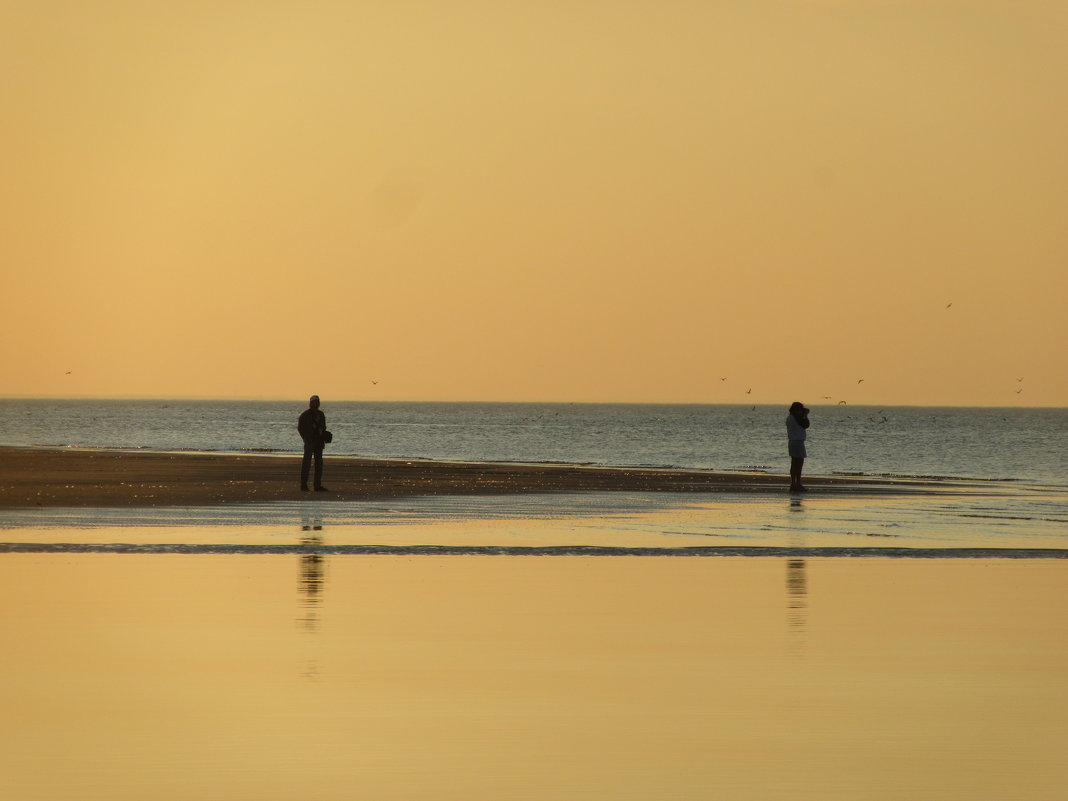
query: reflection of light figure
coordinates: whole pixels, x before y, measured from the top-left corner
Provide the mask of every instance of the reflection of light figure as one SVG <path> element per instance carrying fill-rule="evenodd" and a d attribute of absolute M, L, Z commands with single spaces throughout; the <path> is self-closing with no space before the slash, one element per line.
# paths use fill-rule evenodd
<path fill-rule="evenodd" d="M 807 586 L 806 563 L 804 558 L 787 558 L 786 565 L 787 618 L 789 630 L 798 634 L 805 633 L 807 621 Z M 788 546 L 800 555 L 805 545 L 805 517 L 790 517 L 795 514 L 804 513 L 805 509 L 801 498 L 791 497 L 788 509 L 787 523 L 789 527 Z"/>
<path fill-rule="evenodd" d="M 804 630 L 807 622 L 807 586 L 806 563 L 804 559 L 788 559 L 787 564 L 786 583 L 787 595 L 788 623 L 792 629 Z"/>

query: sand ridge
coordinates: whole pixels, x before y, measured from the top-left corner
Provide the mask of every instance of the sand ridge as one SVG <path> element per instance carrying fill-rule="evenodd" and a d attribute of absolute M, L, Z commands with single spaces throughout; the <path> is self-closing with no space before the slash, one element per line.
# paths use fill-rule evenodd
<path fill-rule="evenodd" d="M 300 457 L 256 454 L 184 453 L 78 449 L 0 448 L 0 508 L 200 505 L 285 500 L 314 496 L 318 500 L 351 500 L 404 496 L 494 494 L 566 491 L 738 492 L 785 493 L 787 477 L 771 474 L 550 464 L 474 463 L 419 460 L 326 457 L 324 479 L 328 492 L 304 493 L 299 490 Z M 923 490 L 923 481 L 814 476 L 805 481 L 822 492 L 837 492 Z"/>

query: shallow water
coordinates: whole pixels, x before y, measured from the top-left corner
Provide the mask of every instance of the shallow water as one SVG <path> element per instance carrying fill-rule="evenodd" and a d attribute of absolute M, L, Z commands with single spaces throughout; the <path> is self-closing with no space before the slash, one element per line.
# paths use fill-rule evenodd
<path fill-rule="evenodd" d="M 372 799 L 731 799 L 735 801 L 1004 801 L 1060 801 L 1068 776 L 1062 754 L 1068 738 L 1068 551 L 1064 495 L 1052 488 L 1014 488 L 863 496 L 602 493 L 412 498 L 352 503 L 318 501 L 196 508 L 7 510 L 0 518 L 0 636 L 5 644 L 5 681 L 0 684 L 0 797 L 30 801 L 219 798 L 254 801 Z"/>
<path fill-rule="evenodd" d="M 72 549 L 109 543 L 135 546 L 145 551 L 172 545 L 253 551 L 259 546 L 278 548 L 296 545 L 301 528 L 324 531 L 321 549 L 391 548 L 421 546 L 455 550 L 475 547 L 505 549 L 724 549 L 729 548 L 820 549 L 912 549 L 918 552 L 945 549 L 1063 550 L 1068 556 L 1068 493 L 1048 487 L 994 486 L 981 490 L 933 491 L 925 494 L 795 495 L 632 493 L 552 493 L 499 496 L 440 496 L 352 502 L 306 501 L 168 508 L 41 508 L 6 510 L 0 513 L 0 550 L 23 546 L 67 544 Z"/>
<path fill-rule="evenodd" d="M 223 798 L 238 801 L 368 799 L 731 799 L 735 801 L 915 801 L 1060 801 L 1068 779 L 1063 753 L 1068 729 L 1068 619 L 1068 562 L 1057 560 L 531 558 L 331 555 L 15 554 L 0 554 L 0 634 L 5 644 L 5 680 L 0 686 L 0 774 L 4 797 L 28 801 Z M 296 537 L 329 536 L 313 529 Z"/>

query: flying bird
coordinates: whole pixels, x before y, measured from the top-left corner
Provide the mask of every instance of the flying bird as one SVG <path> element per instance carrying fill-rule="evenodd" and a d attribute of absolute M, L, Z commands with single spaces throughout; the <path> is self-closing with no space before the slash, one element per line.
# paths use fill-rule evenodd
<path fill-rule="evenodd" d="M 954 304 L 951 302 L 946 305 L 946 308 L 949 308 Z"/>
<path fill-rule="evenodd" d="M 862 379 L 858 379 L 857 384 L 863 383 L 865 379 L 861 378 Z"/>
<path fill-rule="evenodd" d="M 1022 377 L 1016 378 L 1017 382 L 1021 382 L 1025 379 Z"/>
<path fill-rule="evenodd" d="M 1021 394 L 1022 392 L 1022 388 L 1015 391 L 1015 394 Z"/>
<path fill-rule="evenodd" d="M 746 394 L 751 394 L 752 390 L 753 389 L 749 388 Z"/>

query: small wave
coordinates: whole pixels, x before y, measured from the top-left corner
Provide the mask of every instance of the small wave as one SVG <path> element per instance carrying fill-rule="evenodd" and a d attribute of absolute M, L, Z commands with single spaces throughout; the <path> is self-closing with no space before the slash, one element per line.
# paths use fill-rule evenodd
<path fill-rule="evenodd" d="M 918 548 L 896 547 L 803 547 L 735 546 L 636 547 L 592 546 L 414 545 L 410 546 L 372 545 L 326 545 L 158 544 L 0 543 L 0 553 L 60 553 L 278 555 L 354 555 L 455 556 L 474 555 L 505 556 L 728 557 L 847 558 L 979 559 L 1068 559 L 1068 549 L 1044 548 Z"/>
<path fill-rule="evenodd" d="M 31 443 L 29 447 L 33 448 L 83 450 L 102 451 L 128 451 L 149 450 L 149 446 L 125 445 L 89 445 L 77 443 Z"/>
<path fill-rule="evenodd" d="M 909 473 L 883 472 L 848 471 L 831 471 L 830 475 L 835 476 L 891 479 L 898 480 L 908 480 L 942 482 L 972 482 L 995 483 L 1018 482 L 1022 479 L 1007 477 L 978 477 L 962 475 L 919 474 Z"/>
<path fill-rule="evenodd" d="M 1007 514 L 987 513 L 962 513 L 951 510 L 946 510 L 960 517 L 987 520 L 1017 521 L 1032 522 L 1055 523 L 1068 523 L 1068 519 L 1054 517 L 1032 516 L 1024 516 Z"/>

